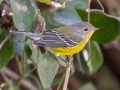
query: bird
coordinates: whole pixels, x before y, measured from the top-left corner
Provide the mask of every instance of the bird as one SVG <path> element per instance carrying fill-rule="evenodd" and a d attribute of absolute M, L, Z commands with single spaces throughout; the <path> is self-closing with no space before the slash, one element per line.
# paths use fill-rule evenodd
<path fill-rule="evenodd" d="M 49 51 L 57 56 L 64 55 L 72 55 L 77 53 L 81 51 L 84 47 L 90 38 L 96 30 L 99 30 L 99 28 L 95 28 L 93 25 L 88 22 L 79 22 L 72 25 L 66 26 L 64 26 L 50 30 L 45 30 L 44 32 L 38 33 L 29 32 L 23 31 L 10 30 L 9 32 L 12 34 L 19 34 L 24 35 L 28 37 L 33 40 L 33 44 L 39 46 L 44 47 Z"/>

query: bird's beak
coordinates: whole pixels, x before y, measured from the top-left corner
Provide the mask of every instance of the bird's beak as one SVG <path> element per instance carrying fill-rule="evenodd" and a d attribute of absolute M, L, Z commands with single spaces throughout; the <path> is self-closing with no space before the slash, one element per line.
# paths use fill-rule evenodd
<path fill-rule="evenodd" d="M 100 28 L 95 28 L 95 30 L 100 30 Z"/>

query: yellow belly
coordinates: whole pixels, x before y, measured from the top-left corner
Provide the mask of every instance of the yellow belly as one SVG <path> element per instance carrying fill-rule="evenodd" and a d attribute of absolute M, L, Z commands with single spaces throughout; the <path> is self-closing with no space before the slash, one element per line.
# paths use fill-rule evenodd
<path fill-rule="evenodd" d="M 81 51 L 84 47 L 90 38 L 93 33 L 94 32 L 91 32 L 87 35 L 86 35 L 84 39 L 80 41 L 80 43 L 73 47 L 69 47 L 59 48 L 49 48 L 49 50 L 53 53 L 58 56 L 59 55 L 72 55 Z"/>
<path fill-rule="evenodd" d="M 85 45 L 87 42 L 86 43 L 83 39 L 79 44 L 74 47 L 70 47 L 60 48 L 50 48 L 50 52 L 52 49 L 52 52 L 58 56 L 59 55 L 71 55 L 77 53 L 82 50 Z"/>

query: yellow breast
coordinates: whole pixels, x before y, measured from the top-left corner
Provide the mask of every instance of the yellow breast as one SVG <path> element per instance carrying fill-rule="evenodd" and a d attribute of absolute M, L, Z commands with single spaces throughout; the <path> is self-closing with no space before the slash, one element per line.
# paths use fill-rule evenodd
<path fill-rule="evenodd" d="M 86 35 L 79 43 L 80 44 L 75 45 L 77 46 L 72 47 L 58 48 L 49 48 L 49 50 L 53 53 L 58 56 L 59 55 L 72 55 L 81 51 L 84 47 L 92 35 L 94 31 L 90 31 L 92 32 L 88 32 L 90 33 Z"/>

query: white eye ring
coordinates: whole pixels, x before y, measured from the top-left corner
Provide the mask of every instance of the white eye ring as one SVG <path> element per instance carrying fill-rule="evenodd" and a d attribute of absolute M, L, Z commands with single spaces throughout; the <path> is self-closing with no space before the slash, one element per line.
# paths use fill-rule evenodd
<path fill-rule="evenodd" d="M 88 31 L 88 28 L 84 28 L 85 31 Z"/>

